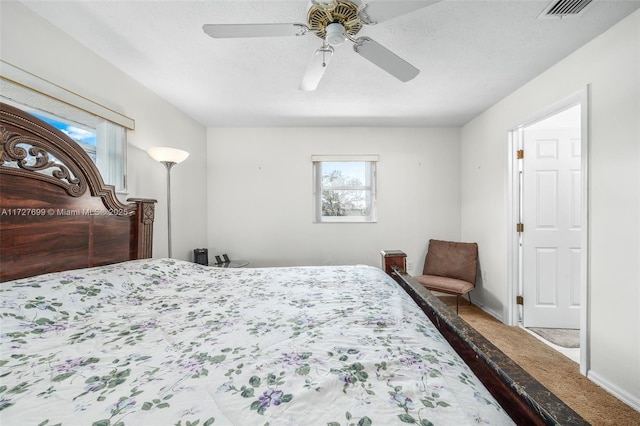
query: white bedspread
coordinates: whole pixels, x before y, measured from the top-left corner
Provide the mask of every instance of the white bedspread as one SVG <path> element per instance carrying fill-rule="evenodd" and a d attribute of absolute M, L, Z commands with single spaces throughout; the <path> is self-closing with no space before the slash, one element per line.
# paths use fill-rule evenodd
<path fill-rule="evenodd" d="M 441 425 L 512 424 L 510 419 L 412 300 L 393 280 L 376 267 L 360 266 L 238 269 L 211 268 L 187 262 L 162 259 L 129 262 L 109 266 L 47 275 L 0 284 L 1 309 L 0 374 L 0 424 L 5 425 L 274 425 L 393 425 L 398 424 Z"/>

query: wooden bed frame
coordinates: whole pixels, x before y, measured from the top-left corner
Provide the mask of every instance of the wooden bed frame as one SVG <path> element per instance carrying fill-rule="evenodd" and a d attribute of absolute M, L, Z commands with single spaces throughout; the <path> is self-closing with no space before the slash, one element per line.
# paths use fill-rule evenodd
<path fill-rule="evenodd" d="M 110 264 L 124 261 L 151 257 L 155 199 L 130 199 L 126 205 L 117 200 L 113 187 L 105 185 L 96 167 L 81 147 L 56 129 L 27 113 L 5 104 L 0 104 L 0 282 L 54 272 Z M 583 419 L 469 326 L 457 315 L 407 274 L 404 268 L 396 265 L 386 270 L 412 297 L 515 421 L 519 424 L 588 424 Z"/>
<path fill-rule="evenodd" d="M 4 281 L 65 270 L 103 265 L 129 260 L 151 257 L 155 199 L 128 199 L 128 205 L 117 200 L 113 186 L 105 185 L 94 163 L 80 146 L 60 131 L 31 115 L 4 103 L 0 103 L 0 281 Z"/>
<path fill-rule="evenodd" d="M 389 266 L 387 273 L 411 296 L 456 351 L 474 372 L 514 421 L 520 425 L 588 425 L 589 423 L 556 396 L 473 328 L 451 309 L 407 273 L 400 262 Z"/>

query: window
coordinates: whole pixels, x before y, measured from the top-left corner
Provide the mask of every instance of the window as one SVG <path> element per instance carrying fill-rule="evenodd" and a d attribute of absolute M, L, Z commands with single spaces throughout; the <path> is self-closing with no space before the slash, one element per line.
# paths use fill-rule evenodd
<path fill-rule="evenodd" d="M 312 159 L 314 171 L 314 198 L 315 222 L 376 222 L 376 166 L 378 159 L 378 155 L 354 155 L 336 156 L 314 155 Z"/>
<path fill-rule="evenodd" d="M 28 112 L 63 132 L 80 145 L 94 162 L 106 184 L 113 185 L 118 193 L 126 193 L 126 128 L 133 129 L 133 120 L 129 119 L 88 100 L 2 62 L 2 75 L 0 79 L 0 100 Z"/>

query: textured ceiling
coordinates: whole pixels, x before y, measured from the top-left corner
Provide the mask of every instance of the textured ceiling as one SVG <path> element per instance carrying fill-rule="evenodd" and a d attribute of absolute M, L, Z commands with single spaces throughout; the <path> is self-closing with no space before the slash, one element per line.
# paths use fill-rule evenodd
<path fill-rule="evenodd" d="M 311 33 L 303 37 L 284 37 L 249 39 L 214 39 L 203 33 L 202 24 L 235 23 L 305 23 L 309 1 L 189 1 L 39 1 L 25 0 L 24 4 L 205 126 L 461 126 L 522 85 L 603 32 L 640 7 L 640 1 L 596 0 L 582 16 L 566 19 L 536 19 L 551 2 L 530 0 L 445 0 L 419 10 L 373 26 L 366 26 L 357 34 L 372 38 L 421 70 L 416 79 L 402 83 L 356 54 L 349 41 L 337 48 L 330 65 L 315 92 L 298 91 L 298 86 L 313 52 L 321 45 L 321 40 Z"/>

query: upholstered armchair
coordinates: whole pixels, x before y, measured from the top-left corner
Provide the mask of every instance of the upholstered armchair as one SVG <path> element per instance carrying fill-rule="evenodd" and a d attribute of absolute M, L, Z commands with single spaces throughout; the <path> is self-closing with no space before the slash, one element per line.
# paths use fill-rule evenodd
<path fill-rule="evenodd" d="M 469 243 L 445 241 L 430 239 L 422 275 L 413 277 L 429 290 L 456 295 L 456 312 L 458 312 L 458 303 L 459 297 L 468 294 L 470 305 L 471 299 L 469 292 L 475 288 L 478 259 L 478 247 L 476 243 Z"/>

